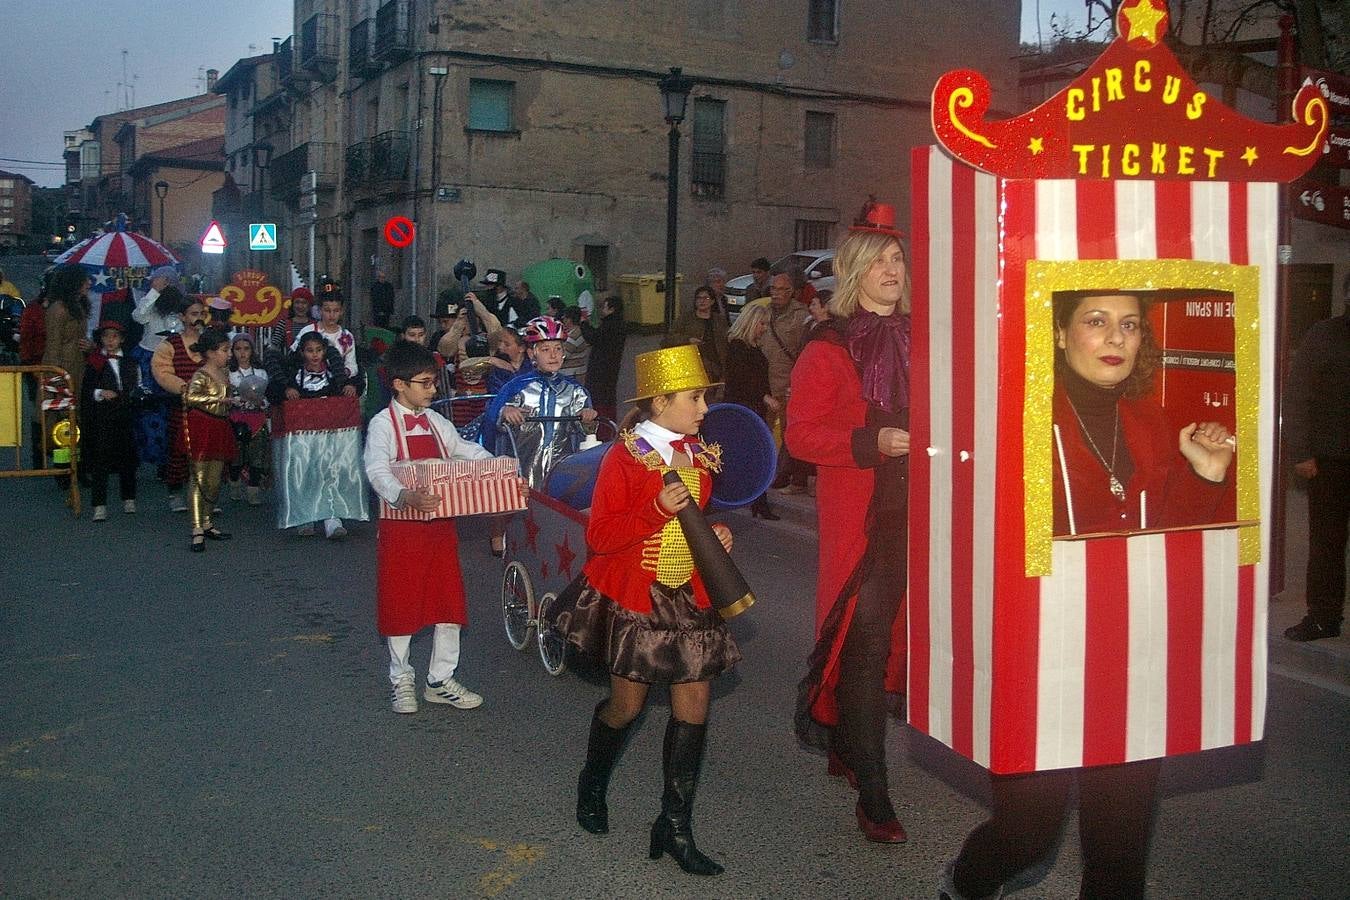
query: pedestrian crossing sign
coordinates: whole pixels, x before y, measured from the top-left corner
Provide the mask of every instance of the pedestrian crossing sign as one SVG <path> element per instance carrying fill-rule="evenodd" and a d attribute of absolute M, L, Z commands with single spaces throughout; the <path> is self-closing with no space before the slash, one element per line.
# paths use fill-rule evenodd
<path fill-rule="evenodd" d="M 249 227 L 249 251 L 277 251 L 276 228 L 275 223 L 251 223 Z"/>

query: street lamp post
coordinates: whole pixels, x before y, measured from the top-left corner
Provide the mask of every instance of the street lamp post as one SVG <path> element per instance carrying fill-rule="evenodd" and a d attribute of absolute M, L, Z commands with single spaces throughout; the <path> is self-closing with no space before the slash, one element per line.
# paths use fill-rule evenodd
<path fill-rule="evenodd" d="M 164 227 L 164 200 L 169 190 L 170 186 L 166 181 L 161 180 L 154 183 L 154 192 L 159 201 L 159 241 L 162 246 L 165 240 Z"/>
<path fill-rule="evenodd" d="M 665 324 L 668 332 L 672 326 L 675 318 L 677 226 L 678 218 L 678 173 L 680 132 L 678 126 L 684 119 L 688 97 L 694 85 L 693 79 L 683 76 L 680 67 L 671 67 L 668 74 L 660 79 L 658 86 L 661 93 L 665 120 L 670 126 L 668 134 L 667 212 L 665 279 Z"/>
<path fill-rule="evenodd" d="M 266 221 L 266 197 L 267 173 L 274 150 L 273 146 L 270 142 L 265 141 L 255 143 L 253 150 L 253 162 L 258 174 L 256 187 L 257 195 L 256 214 L 259 221 Z M 256 259 L 250 250 L 250 261 Z"/>

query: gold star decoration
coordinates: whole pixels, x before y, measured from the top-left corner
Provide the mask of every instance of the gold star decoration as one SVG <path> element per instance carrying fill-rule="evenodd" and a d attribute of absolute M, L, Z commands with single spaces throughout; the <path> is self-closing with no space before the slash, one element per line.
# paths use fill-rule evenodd
<path fill-rule="evenodd" d="M 1027 148 L 1032 155 L 1040 155 L 1044 150 L 1043 138 L 1038 137 L 1031 138 Z"/>
<path fill-rule="evenodd" d="M 1152 0 L 1139 0 L 1134 6 L 1121 9 L 1122 13 L 1129 22 L 1129 33 L 1126 40 L 1142 38 L 1152 45 L 1158 42 L 1157 27 L 1166 15 L 1165 10 L 1160 10 L 1153 5 Z"/>
<path fill-rule="evenodd" d="M 1240 157 L 1247 163 L 1249 167 L 1252 166 L 1258 157 L 1257 149 L 1253 146 L 1246 147 L 1244 154 Z"/>

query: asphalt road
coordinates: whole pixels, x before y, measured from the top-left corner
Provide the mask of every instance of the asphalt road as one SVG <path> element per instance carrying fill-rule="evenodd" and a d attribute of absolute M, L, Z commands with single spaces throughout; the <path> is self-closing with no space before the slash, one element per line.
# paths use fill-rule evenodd
<path fill-rule="evenodd" d="M 810 643 L 814 546 L 736 515 L 737 555 L 762 601 L 732 624 L 746 661 L 716 686 L 709 751 L 698 797 L 696 831 L 702 847 L 728 867 L 716 880 L 686 876 L 670 861 L 645 859 L 646 830 L 660 803 L 659 745 L 667 711 L 658 699 L 642 721 L 611 785 L 611 835 L 592 837 L 575 826 L 571 810 L 589 714 L 603 687 L 573 673 L 550 678 L 533 655 L 509 649 L 497 610 L 500 569 L 472 522 L 462 530 L 472 626 L 466 631 L 460 678 L 487 698 L 478 711 L 424 705 L 414 716 L 389 711 L 384 653 L 373 622 L 374 528 L 359 524 L 341 544 L 275 532 L 269 512 L 230 503 L 222 520 L 237 538 L 189 555 L 187 518 L 165 511 L 161 485 L 143 485 L 141 514 L 100 524 L 70 517 L 50 481 L 0 481 L 0 884 L 2 896 L 161 897 L 933 897 L 937 872 L 983 815 L 980 771 L 897 724 L 890 738 L 893 793 L 912 840 L 901 848 L 865 844 L 856 830 L 848 788 L 825 774 L 824 758 L 798 747 L 788 726 L 795 685 Z M 1350 822 L 1344 747 L 1350 731 L 1350 699 L 1279 677 L 1272 679 L 1268 740 L 1259 747 L 1170 761 L 1150 873 L 1153 897 L 1344 897 L 1349 874 L 1345 848 Z M 1078 843 L 1071 829 L 1050 874 L 1019 897 L 1075 896 Z M 424 672 L 428 639 L 414 642 L 414 661 Z"/>

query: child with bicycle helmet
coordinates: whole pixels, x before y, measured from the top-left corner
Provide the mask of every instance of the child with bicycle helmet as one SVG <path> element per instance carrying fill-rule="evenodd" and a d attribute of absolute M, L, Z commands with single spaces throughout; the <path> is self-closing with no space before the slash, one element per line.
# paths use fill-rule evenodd
<path fill-rule="evenodd" d="M 542 489 L 548 471 L 557 460 L 573 451 L 583 435 L 582 425 L 594 421 L 597 415 L 591 404 L 589 392 L 578 382 L 560 373 L 564 357 L 563 342 L 566 336 L 564 324 L 556 318 L 541 315 L 527 322 L 521 333 L 533 369 L 514 377 L 504 385 L 486 411 L 484 434 L 485 443 L 495 438 L 494 430 L 509 437 L 499 438 L 496 447 L 499 453 L 511 452 L 511 440 L 524 475 L 532 487 Z"/>

